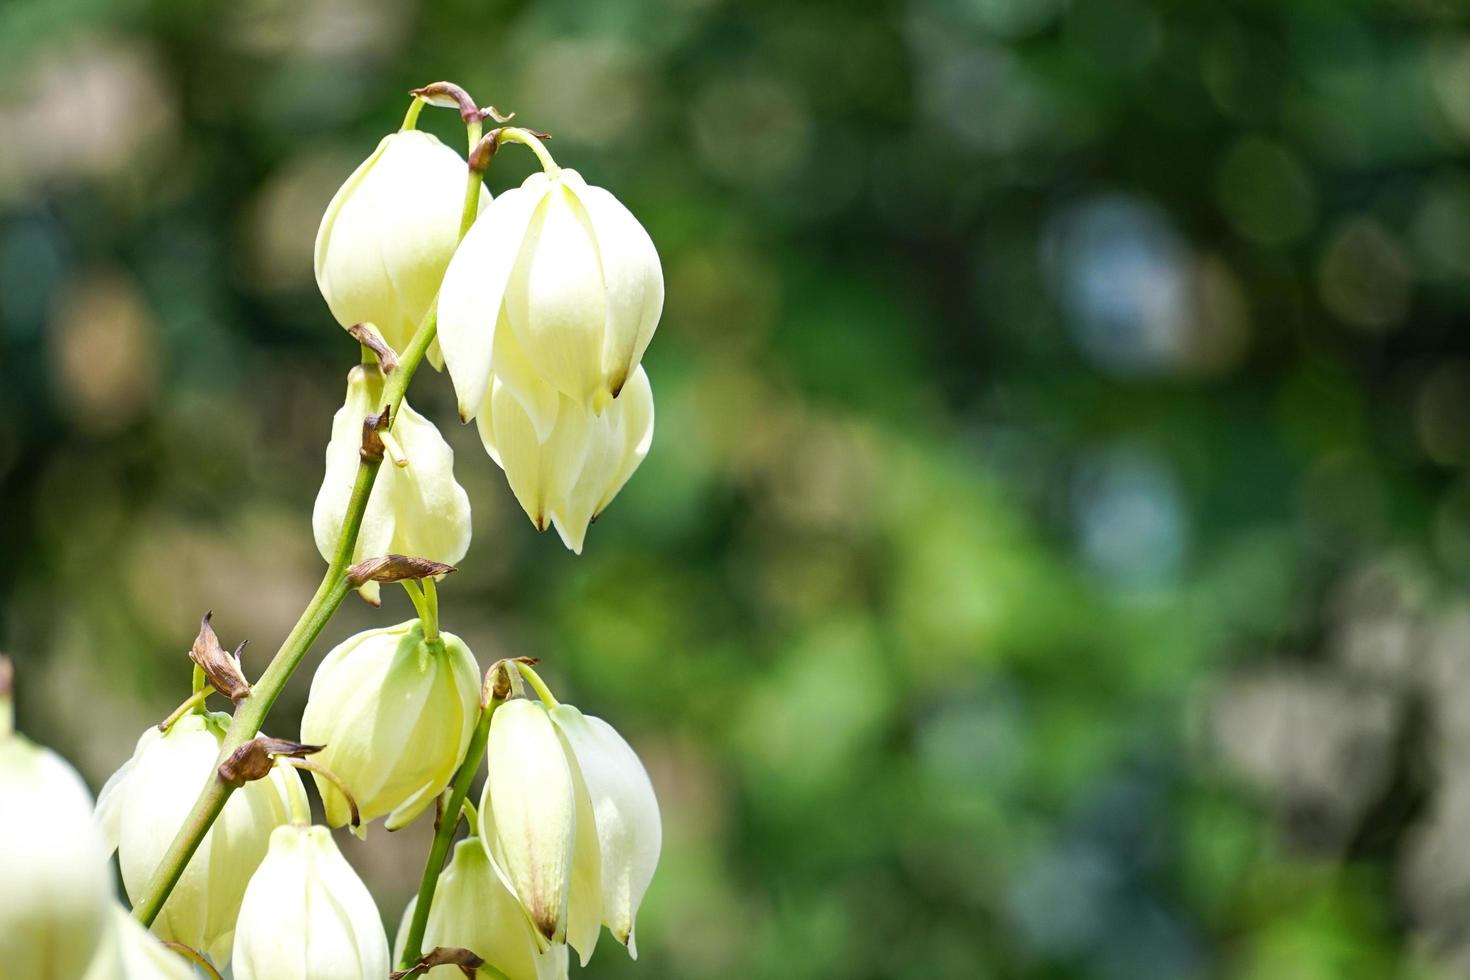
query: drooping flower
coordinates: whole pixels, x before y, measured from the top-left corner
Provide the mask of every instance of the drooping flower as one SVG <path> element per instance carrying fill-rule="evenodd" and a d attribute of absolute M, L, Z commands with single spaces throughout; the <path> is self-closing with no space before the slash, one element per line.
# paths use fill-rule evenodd
<path fill-rule="evenodd" d="M 303 740 L 326 747 L 313 758 L 343 780 L 354 795 L 364 822 L 387 813 L 386 829 L 399 829 L 423 811 L 450 782 L 469 742 L 479 711 L 480 678 L 474 655 L 458 637 L 442 631 L 436 640 L 426 640 L 421 622 L 414 620 L 394 626 L 356 634 L 328 653 L 313 678 L 301 728 Z M 348 802 L 331 782 L 317 776 L 328 825 L 340 826 L 349 820 Z"/>
<path fill-rule="evenodd" d="M 270 839 L 268 853 L 251 878 L 241 906 L 233 950 L 233 967 L 235 980 L 363 980 L 386 977 L 390 968 L 387 937 L 371 894 L 338 849 L 327 827 L 287 825 L 276 829 Z"/>
<path fill-rule="evenodd" d="M 443 947 L 469 949 L 511 980 L 565 980 L 568 976 L 568 956 L 565 944 L 557 944 L 542 952 L 526 914 L 493 867 L 478 838 L 473 836 L 456 843 L 450 863 L 440 875 L 425 930 L 423 949 Z M 395 960 L 401 958 L 403 942 L 417 903 L 416 897 L 408 904 L 398 936 Z M 456 967 L 446 965 L 433 968 L 425 975 L 433 980 L 449 980 L 460 975 Z"/>
<path fill-rule="evenodd" d="M 489 770 L 480 806 L 480 837 L 489 860 L 500 868 L 505 882 L 524 907 L 538 933 L 540 948 L 564 940 L 579 953 L 583 966 L 590 959 L 602 924 L 636 957 L 635 923 L 637 911 L 654 873 L 661 847 L 661 821 L 651 782 L 633 750 L 610 725 L 569 705 L 546 706 L 517 698 L 501 706 L 493 717 L 487 751 Z"/>
<path fill-rule="evenodd" d="M 401 352 L 434 301 L 441 280 L 458 243 L 467 174 L 466 160 L 430 134 L 408 129 L 388 135 L 337 191 L 323 217 L 315 244 L 315 277 L 334 318 L 345 328 L 366 321 L 376 325 L 389 345 Z M 480 210 L 490 205 L 491 194 L 481 187 Z"/>
<path fill-rule="evenodd" d="M 139 739 L 131 758 L 109 779 L 98 798 L 96 814 L 108 847 L 117 849 L 124 885 L 131 900 L 139 900 L 203 787 L 213 774 L 230 716 L 222 713 L 190 713 L 177 720 L 166 734 L 151 726 Z M 221 966 L 228 961 L 237 915 L 247 882 L 265 855 L 272 830 L 288 821 L 292 806 L 306 807 L 305 791 L 295 770 L 281 764 L 266 778 L 250 782 L 232 794 L 185 868 L 153 924 L 153 932 L 162 939 L 179 942 L 205 953 Z"/>
<path fill-rule="evenodd" d="M 492 458 L 501 466 L 516 497 L 538 530 L 544 530 L 549 522 L 555 525 L 565 545 L 576 553 L 581 553 L 588 525 L 600 515 L 640 465 L 651 446 L 654 422 L 654 404 L 647 376 L 641 366 L 635 368 L 622 392 L 601 414 L 592 413 L 568 397 L 559 394 L 553 422 L 544 439 L 520 398 L 497 376 L 476 420 L 482 440 Z"/>
<path fill-rule="evenodd" d="M 352 557 L 353 562 L 392 553 L 456 564 L 467 554 L 471 536 L 470 504 L 467 494 L 453 476 L 454 454 L 434 425 L 404 401 L 392 425 L 384 460 L 369 497 Z M 345 403 L 333 418 L 332 434 L 326 452 L 326 472 L 313 509 L 313 530 L 320 554 L 330 562 L 338 545 L 357 475 L 365 417 L 378 413 L 383 387 L 382 375 L 376 367 L 358 364 L 349 374 Z M 379 600 L 379 584 L 369 581 L 358 589 L 375 606 Z"/>
<path fill-rule="evenodd" d="M 78 773 L 57 754 L 9 731 L 9 705 L 7 700 L 0 707 L 0 791 L 0 976 L 38 980 L 72 980 L 83 975 L 98 955 L 112 905 L 107 853 L 92 818 L 92 800 Z"/>
<path fill-rule="evenodd" d="M 457 393 L 461 418 L 467 421 L 481 410 L 491 389 L 491 372 L 520 395 L 544 440 L 549 429 L 546 401 L 531 390 L 527 378 L 537 379 L 589 411 L 601 412 L 630 379 L 656 329 L 663 305 L 664 284 L 658 255 L 648 234 L 624 205 L 605 189 L 588 185 L 576 171 L 551 167 L 550 172 L 533 174 L 518 188 L 505 192 L 475 221 L 445 273 L 439 300 L 439 340 Z M 520 371 L 506 362 L 511 360 L 524 362 Z"/>

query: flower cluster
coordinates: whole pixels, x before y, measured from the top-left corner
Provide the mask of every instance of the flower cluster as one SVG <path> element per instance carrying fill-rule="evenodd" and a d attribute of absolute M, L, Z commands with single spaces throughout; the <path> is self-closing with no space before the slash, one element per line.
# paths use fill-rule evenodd
<path fill-rule="evenodd" d="M 486 451 L 504 471 L 516 498 L 539 531 L 554 524 L 567 547 L 580 554 L 587 530 L 640 465 L 651 445 L 654 416 L 652 390 L 641 362 L 663 311 L 664 285 L 658 254 L 642 224 L 610 193 L 555 165 L 539 146 L 545 169 L 491 201 L 482 187 L 477 217 L 459 244 L 442 231 L 459 217 L 440 171 L 459 157 L 432 138 L 412 131 L 389 136 L 338 192 L 321 224 L 316 245 L 317 278 L 334 314 L 344 327 L 373 323 L 384 342 L 407 345 L 412 325 L 434 312 L 441 355 L 452 380 L 462 422 L 476 420 Z M 397 491 L 375 489 L 362 537 L 383 546 L 403 535 L 419 535 L 417 554 L 454 564 L 463 556 L 469 533 L 468 506 L 450 471 L 453 459 L 430 423 L 404 405 L 394 428 L 403 449 L 388 452 L 407 478 L 393 481 Z M 362 378 L 350 383 L 347 401 L 335 424 L 315 524 L 323 556 L 330 558 L 352 487 L 351 470 L 362 406 L 373 401 Z M 413 487 L 429 483 L 441 487 L 438 499 L 426 500 Z"/>
<path fill-rule="evenodd" d="M 580 554 L 589 527 L 627 482 L 650 449 L 654 417 L 651 386 L 640 362 L 662 314 L 663 282 L 657 253 L 642 226 L 610 193 L 555 165 L 531 131 L 503 127 L 481 136 L 487 116 L 456 87 L 443 83 L 418 91 L 403 130 L 385 137 L 331 200 L 314 251 L 317 282 L 333 316 L 363 347 L 332 427 L 311 524 L 328 576 L 270 669 L 252 686 L 205 616 L 192 648 L 194 692 L 161 723 L 147 729 L 93 803 L 77 774 L 60 758 L 11 732 L 8 665 L 0 658 L 0 928 L 0 980 L 163 980 L 223 972 L 237 980 L 384 980 L 396 963 L 407 976 L 484 967 L 510 980 L 565 979 L 572 949 L 586 965 L 605 925 L 636 959 L 635 920 L 661 852 L 661 821 L 651 781 L 631 746 L 606 722 L 559 702 L 526 659 L 498 660 L 485 673 L 464 640 L 439 628 L 437 582 L 467 555 L 471 539 L 470 498 L 454 476 L 454 453 L 432 422 L 409 405 L 403 391 L 421 358 L 448 369 L 463 422 L 475 420 L 485 447 L 539 531 L 554 525 L 567 547 Z M 346 824 L 362 839 L 373 820 L 396 830 L 433 809 L 436 835 L 418 894 L 406 909 L 392 955 L 378 906 L 331 833 Z M 266 712 L 338 603 L 354 588 L 376 607 L 383 582 L 402 582 L 419 614 L 409 621 L 352 635 L 323 657 L 312 680 L 297 742 L 258 734 Z M 532 146 L 544 169 L 494 200 L 480 182 L 485 164 L 506 141 Z M 447 102 L 458 105 L 472 138 L 469 160 L 413 126 L 421 106 Z M 136 919 L 117 905 L 108 863 L 113 852 Z M 324 818 L 315 823 L 301 768 L 312 775 Z M 206 708 L 213 694 L 234 702 L 233 716 Z M 466 798 L 483 768 L 478 809 Z M 463 814 L 469 835 L 454 843 Z"/>

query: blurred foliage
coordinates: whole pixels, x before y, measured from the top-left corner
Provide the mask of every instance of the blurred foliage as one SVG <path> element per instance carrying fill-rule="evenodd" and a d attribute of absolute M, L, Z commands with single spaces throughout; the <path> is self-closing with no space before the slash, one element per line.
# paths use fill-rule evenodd
<path fill-rule="evenodd" d="M 607 947 L 590 970 L 606 977 L 910 978 L 1463 975 L 1470 959 L 1469 775 L 1469 622 L 1460 589 L 1470 572 L 1470 17 L 1449 0 L 983 0 L 543 2 L 6 0 L 0 17 L 0 640 L 21 670 L 20 726 L 74 759 L 96 784 L 186 691 L 192 626 L 208 607 L 227 645 L 250 637 L 247 669 L 260 671 L 320 575 L 308 520 L 332 413 L 356 352 L 313 289 L 311 240 L 331 191 L 401 117 L 409 87 L 448 77 L 553 136 L 557 158 L 628 202 L 661 248 L 670 298 L 647 363 L 660 411 L 653 453 L 575 558 L 528 526 L 472 432 L 455 426 L 446 380 L 425 370 L 410 395 L 446 429 L 476 508 L 476 545 L 442 593 L 444 622 L 480 655 L 536 654 L 561 695 L 632 733 L 664 800 L 667 845 L 640 927 L 640 964 Z M 422 827 L 346 849 L 395 923 L 425 853 Z M 357 629 L 411 615 L 401 595 L 380 611 L 347 606 L 309 661 Z M 497 192 L 529 173 L 530 155 L 504 152 L 488 179 Z M 272 730 L 292 735 L 308 677 L 282 698 Z M 453 113 L 425 112 L 425 125 L 459 146 Z"/>

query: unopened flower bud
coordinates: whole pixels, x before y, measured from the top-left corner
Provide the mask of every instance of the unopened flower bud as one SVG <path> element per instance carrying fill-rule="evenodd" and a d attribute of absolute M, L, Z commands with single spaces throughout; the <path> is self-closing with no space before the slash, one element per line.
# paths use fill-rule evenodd
<path fill-rule="evenodd" d="M 364 320 L 375 324 L 388 344 L 401 353 L 431 305 L 458 241 L 467 172 L 465 159 L 430 134 L 409 129 L 386 136 L 336 193 L 323 216 L 315 244 L 315 277 L 334 318 L 346 329 Z M 485 209 L 492 197 L 482 187 L 480 207 Z"/>
<path fill-rule="evenodd" d="M 538 933 L 538 946 L 542 949 L 566 939 L 577 819 L 573 775 L 557 730 L 543 704 L 519 699 L 506 702 L 494 712 L 487 741 L 487 776 L 479 807 L 481 839 L 501 863 L 510 885 Z"/>
<path fill-rule="evenodd" d="M 117 849 L 125 889 L 134 902 L 141 897 L 202 789 L 213 778 L 229 716 L 222 713 L 188 713 L 163 732 L 150 725 L 139 740 L 132 756 L 108 781 L 98 799 L 96 814 L 108 846 Z M 154 922 L 152 931 L 161 938 L 190 946 L 222 965 L 228 960 L 237 915 L 247 882 L 266 852 L 272 830 L 288 821 L 291 810 L 306 807 L 305 791 L 294 769 L 281 765 L 266 778 L 249 782 L 234 793 L 190 860 Z"/>
<path fill-rule="evenodd" d="M 641 367 L 636 367 L 620 395 L 599 415 L 588 411 L 565 396 L 561 396 L 551 429 L 542 439 L 534 419 L 512 389 L 497 377 L 477 419 L 482 440 L 492 458 L 501 466 L 518 501 L 539 531 L 553 522 L 565 545 L 577 554 L 581 553 L 588 525 L 600 515 L 640 465 L 651 445 L 654 422 L 654 405 L 648 378 Z"/>
<path fill-rule="evenodd" d="M 568 973 L 567 947 L 559 943 L 542 952 L 524 911 L 492 865 L 479 839 L 473 836 L 457 842 L 450 862 L 440 876 L 424 934 L 423 948 L 444 947 L 470 949 L 510 980 L 566 980 Z M 416 897 L 408 904 L 398 936 L 399 948 L 395 950 L 395 959 L 401 958 L 403 942 L 417 902 Z M 425 975 L 433 980 L 451 980 L 459 975 L 457 968 L 439 965 Z"/>
<path fill-rule="evenodd" d="M 353 562 L 392 553 L 423 558 L 454 565 L 465 556 L 472 536 L 469 497 L 453 476 L 454 453 L 435 427 L 404 401 L 393 420 L 384 461 L 369 497 L 352 557 Z M 326 473 L 312 513 L 316 544 L 324 559 L 332 561 L 354 489 L 362 445 L 363 419 L 377 412 L 383 389 L 382 375 L 376 368 L 358 365 L 349 374 L 345 403 L 333 419 L 332 435 L 326 451 Z M 369 581 L 358 589 L 368 601 L 378 604 L 379 583 Z"/>
<path fill-rule="evenodd" d="M 233 967 L 235 980 L 362 980 L 385 977 L 390 969 L 387 937 L 371 894 L 338 849 L 327 827 L 286 825 L 276 829 L 270 839 L 268 853 L 251 878 L 241 906 L 233 950 Z"/>
<path fill-rule="evenodd" d="M 480 676 L 473 654 L 457 636 L 442 631 L 436 640 L 426 640 L 421 622 L 415 620 L 354 635 L 328 653 L 314 675 L 300 731 L 305 741 L 326 746 L 313 760 L 333 772 L 352 791 L 364 822 L 387 814 L 386 829 L 394 830 L 407 824 L 433 802 L 450 782 L 468 745 L 479 713 Z M 339 827 L 350 815 L 346 798 L 329 780 L 316 777 L 328 824 Z"/>
<path fill-rule="evenodd" d="M 505 192 L 475 221 L 445 273 L 438 308 L 440 344 L 457 392 L 461 417 L 468 421 L 482 408 L 493 371 L 506 383 L 520 389 L 519 374 L 502 371 L 502 331 L 507 331 L 536 377 L 588 410 L 600 412 L 630 379 L 655 331 L 663 307 L 664 285 L 659 259 L 650 237 L 632 214 L 608 190 L 588 185 L 575 170 L 533 174 L 518 188 Z M 527 401 L 531 392 L 517 391 Z"/>
<path fill-rule="evenodd" d="M 84 975 L 98 953 L 110 912 L 111 877 L 105 848 L 91 817 L 91 797 L 76 771 L 56 754 L 8 731 L 9 697 L 0 695 L 0 763 L 0 977 L 30 980 L 73 980 Z"/>

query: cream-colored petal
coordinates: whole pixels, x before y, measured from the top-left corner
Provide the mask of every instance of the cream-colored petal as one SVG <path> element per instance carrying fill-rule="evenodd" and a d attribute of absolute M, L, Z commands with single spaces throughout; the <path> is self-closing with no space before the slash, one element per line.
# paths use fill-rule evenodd
<path fill-rule="evenodd" d="M 484 399 L 490 380 L 495 333 L 506 285 L 520 253 L 528 223 L 544 193 L 544 188 L 522 188 L 506 191 L 478 217 L 457 250 L 444 275 L 438 303 L 438 337 L 457 396 L 461 421 L 468 421 Z"/>
<path fill-rule="evenodd" d="M 590 227 L 573 194 L 559 181 L 553 181 L 527 228 L 526 240 L 506 289 L 507 318 L 526 357 L 541 377 L 577 403 L 591 407 L 595 393 L 603 386 L 601 363 L 606 306 L 601 269 Z"/>
<path fill-rule="evenodd" d="M 504 855 L 505 869 L 519 900 L 542 939 L 542 947 L 565 940 L 576 829 L 575 790 L 570 767 L 555 726 L 541 704 L 519 699 L 502 704 L 493 715 L 487 745 L 487 774 L 481 810 L 490 813 Z"/>
<path fill-rule="evenodd" d="M 664 282 L 659 256 L 648 233 L 627 208 L 605 189 L 580 183 L 570 183 L 589 218 L 597 244 L 606 293 L 606 324 L 601 364 L 611 395 L 617 395 L 641 359 L 656 329 L 664 304 Z"/>
<path fill-rule="evenodd" d="M 367 370 L 359 365 L 349 373 L 346 396 L 343 405 L 334 416 L 331 435 L 325 455 L 325 475 L 313 509 L 313 532 L 319 552 L 330 563 L 336 550 L 356 479 L 360 455 L 363 419 L 377 411 L 382 389 L 381 376 L 374 370 Z M 365 511 L 353 555 L 353 561 L 386 553 L 394 530 L 394 514 L 388 481 L 376 480 Z"/>
<path fill-rule="evenodd" d="M 501 319 L 495 336 L 494 371 L 496 380 L 510 389 L 530 418 L 536 431 L 538 440 L 544 443 L 550 438 L 558 416 L 561 399 L 561 393 L 539 375 L 526 357 L 507 321 L 506 312 L 502 308 Z"/>
<path fill-rule="evenodd" d="M 573 752 L 584 779 L 594 808 L 601 858 L 604 921 L 617 939 L 628 947 L 631 955 L 637 958 L 634 931 L 637 910 L 652 878 L 661 851 L 661 819 L 653 787 L 636 753 L 610 725 L 598 717 L 584 715 L 573 706 L 563 704 L 551 709 L 551 716 Z"/>
<path fill-rule="evenodd" d="M 604 488 L 593 514 L 594 518 L 600 515 L 641 464 L 650 449 L 653 436 L 655 415 L 652 391 L 645 371 L 641 365 L 635 368 L 623 390 L 614 403 L 619 414 L 619 429 L 621 441 L 619 465 L 614 475 Z"/>
<path fill-rule="evenodd" d="M 618 414 L 610 409 L 598 417 L 584 412 L 579 413 L 587 429 L 587 448 L 576 478 L 563 494 L 555 500 L 552 515 L 559 534 L 566 546 L 576 554 L 581 554 L 586 532 L 607 487 L 618 473 L 622 457 L 622 445 Z"/>
<path fill-rule="evenodd" d="M 388 551 L 457 565 L 468 551 L 472 531 L 469 495 L 456 480 L 453 471 L 454 453 L 433 423 L 417 412 L 404 400 L 392 429 L 407 457 L 407 467 L 382 468 L 377 479 L 389 482 L 391 503 L 394 513 L 394 530 Z"/>
<path fill-rule="evenodd" d="M 595 813 L 586 782 L 563 733 L 563 747 L 567 753 L 574 782 L 577 825 L 568 911 L 567 943 L 578 952 L 581 965 L 585 967 L 592 957 L 601 931 L 602 907 L 600 844 L 595 819 Z"/>

